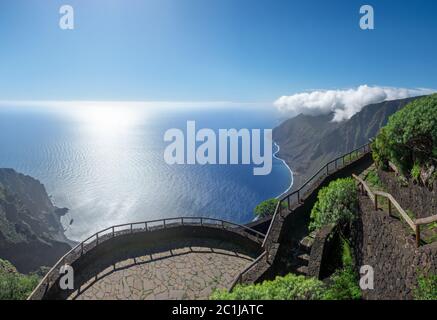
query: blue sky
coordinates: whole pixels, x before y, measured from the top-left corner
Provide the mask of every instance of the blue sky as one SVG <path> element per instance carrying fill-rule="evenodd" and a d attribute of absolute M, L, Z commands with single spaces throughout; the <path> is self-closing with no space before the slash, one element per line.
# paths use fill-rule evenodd
<path fill-rule="evenodd" d="M 138 100 L 197 101 L 273 101 L 280 96 L 313 89 L 331 89 L 356 87 L 363 84 L 410 88 L 437 88 L 437 61 L 436 57 L 437 37 L 437 2 L 432 0 L 401 1 L 393 0 L 370 1 L 340 0 L 326 1 L 254 0 L 47 0 L 1 0 L 0 5 L 0 100 Z M 362 31 L 359 27 L 359 7 L 364 4 L 372 4 L 375 10 L 375 31 Z M 59 9 L 62 4 L 71 4 L 75 10 L 75 30 L 62 30 L 58 27 Z"/>

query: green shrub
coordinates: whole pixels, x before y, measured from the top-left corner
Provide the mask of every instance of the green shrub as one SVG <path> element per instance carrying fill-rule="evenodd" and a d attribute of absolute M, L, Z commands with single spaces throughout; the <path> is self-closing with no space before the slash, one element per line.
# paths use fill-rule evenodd
<path fill-rule="evenodd" d="M 415 163 L 412 168 L 411 171 L 411 177 L 417 182 L 419 182 L 420 175 L 421 169 L 419 164 L 417 163 Z"/>
<path fill-rule="evenodd" d="M 343 239 L 342 244 L 342 260 L 343 268 L 335 272 L 330 278 L 330 282 L 326 291 L 325 298 L 329 300 L 355 300 L 361 298 L 361 290 L 359 286 L 359 278 L 357 273 L 355 270 L 355 265 L 350 246 L 348 242 Z"/>
<path fill-rule="evenodd" d="M 387 171 L 388 168 L 388 162 L 390 159 L 389 151 L 387 147 L 389 143 L 387 135 L 387 130 L 384 126 L 383 128 L 381 128 L 376 138 L 372 144 L 371 143 L 372 155 L 373 159 L 377 167 Z"/>
<path fill-rule="evenodd" d="M 38 277 L 34 275 L 24 275 L 17 273 L 0 273 L 0 300 L 24 300 L 27 298 L 37 285 L 39 281 Z"/>
<path fill-rule="evenodd" d="M 271 281 L 265 281 L 260 284 L 250 285 L 237 285 L 234 289 L 232 293 L 222 290 L 215 291 L 210 298 L 216 300 L 320 300 L 325 298 L 325 287 L 322 281 L 312 278 L 305 278 L 305 277 L 292 274 L 289 274 L 283 277 L 276 277 L 276 279 Z"/>
<path fill-rule="evenodd" d="M 365 178 L 365 181 L 368 182 L 369 185 L 375 187 L 382 187 L 382 183 L 376 171 L 377 170 L 372 170 L 368 172 Z"/>
<path fill-rule="evenodd" d="M 386 167 L 388 161 L 392 162 L 398 167 L 402 174 L 407 175 L 411 173 L 414 165 L 416 164 L 421 168 L 426 168 L 436 163 L 437 156 L 437 93 L 414 101 L 409 104 L 391 116 L 386 126 L 381 129 L 372 146 L 375 163 L 379 166 Z M 414 172 L 417 177 L 418 168 L 415 168 Z"/>
<path fill-rule="evenodd" d="M 37 285 L 39 281 L 39 277 L 35 275 L 24 275 L 19 273 L 16 269 L 9 261 L 0 259 L 0 300 L 19 300 L 26 299 L 29 295 L 34 289 Z"/>
<path fill-rule="evenodd" d="M 332 275 L 328 284 L 324 283 L 318 279 L 305 277 L 300 275 L 290 274 L 283 277 L 277 277 L 271 281 L 265 281 L 259 284 L 251 285 L 237 285 L 231 293 L 223 289 L 214 291 L 210 298 L 214 300 L 352 300 L 361 298 L 361 291 L 358 285 L 358 276 L 354 269 L 354 261 L 349 244 L 343 239 L 342 252 L 342 259 L 343 267 Z"/>
<path fill-rule="evenodd" d="M 254 213 L 257 217 L 261 218 L 272 215 L 274 214 L 276 207 L 279 201 L 278 199 L 274 198 L 266 200 L 265 200 L 255 207 L 254 212 Z"/>
<path fill-rule="evenodd" d="M 344 223 L 352 221 L 356 217 L 358 202 L 358 194 L 356 184 L 352 178 L 348 178 L 344 179 L 339 179 L 332 182 L 326 187 L 321 189 L 318 194 L 318 199 L 311 212 L 311 217 L 310 230 L 317 230 L 326 225 L 334 223 Z"/>
<path fill-rule="evenodd" d="M 428 276 L 420 275 L 418 278 L 418 286 L 416 290 L 414 292 L 414 298 L 417 300 L 437 300 L 437 275 L 432 275 Z"/>
<path fill-rule="evenodd" d="M 7 260 L 0 259 L 0 274 L 7 273 L 17 273 L 17 271 L 14 265 Z"/>

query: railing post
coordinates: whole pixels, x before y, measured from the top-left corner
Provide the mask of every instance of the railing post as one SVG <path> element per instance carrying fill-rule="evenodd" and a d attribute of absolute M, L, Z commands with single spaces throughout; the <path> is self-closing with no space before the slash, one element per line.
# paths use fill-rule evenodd
<path fill-rule="evenodd" d="M 297 195 L 298 199 L 298 203 L 300 203 L 300 190 L 298 190 Z"/>
<path fill-rule="evenodd" d="M 85 243 L 81 242 L 81 255 L 83 255 L 84 251 L 84 244 Z"/>
<path fill-rule="evenodd" d="M 166 219 L 163 219 L 163 224 L 165 230 L 166 227 Z"/>
<path fill-rule="evenodd" d="M 148 224 L 149 223 L 145 222 L 145 230 L 148 231 Z"/>
<path fill-rule="evenodd" d="M 374 194 L 375 200 L 375 211 L 378 211 L 378 195 L 376 194 Z"/>
<path fill-rule="evenodd" d="M 115 235 L 115 228 L 113 225 L 112 230 L 112 237 L 116 236 Z"/>
<path fill-rule="evenodd" d="M 203 226 L 203 217 L 201 217 L 200 220 L 201 226 Z"/>
<path fill-rule="evenodd" d="M 416 246 L 419 247 L 420 247 L 420 225 L 415 225 L 416 241 Z"/>
<path fill-rule="evenodd" d="M 182 216 L 181 220 L 181 224 L 184 225 L 184 218 Z"/>
<path fill-rule="evenodd" d="M 132 235 L 133 232 L 133 224 L 130 224 L 130 231 Z"/>
<path fill-rule="evenodd" d="M 98 245 L 99 241 L 99 235 L 100 234 L 96 233 L 96 245 Z"/>

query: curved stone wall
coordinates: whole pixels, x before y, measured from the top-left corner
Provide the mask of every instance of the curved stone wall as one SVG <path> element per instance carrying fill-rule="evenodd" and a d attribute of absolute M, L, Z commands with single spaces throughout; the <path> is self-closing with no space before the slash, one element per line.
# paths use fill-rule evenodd
<path fill-rule="evenodd" d="M 75 278 L 75 288 L 80 287 L 88 276 L 91 270 L 97 274 L 104 266 L 98 264 L 99 261 L 121 261 L 127 257 L 133 257 L 141 252 L 149 254 L 158 254 L 163 248 L 161 243 L 170 241 L 184 243 L 184 239 L 193 239 L 204 240 L 211 239 L 216 242 L 221 241 L 228 250 L 230 248 L 237 253 L 254 258 L 258 256 L 261 252 L 261 247 L 262 239 L 256 237 L 238 228 L 221 228 L 217 226 L 199 225 L 170 225 L 165 228 L 161 228 L 147 231 L 135 230 L 135 232 L 124 231 L 108 237 L 99 239 L 99 244 L 91 243 L 87 245 L 86 253 L 75 258 L 69 264 L 73 267 Z M 62 290 L 59 286 L 59 275 L 51 280 L 49 287 L 42 285 L 39 290 L 32 295 L 29 299 L 65 299 L 69 297 L 74 290 Z M 85 277 L 80 276 L 87 274 Z"/>

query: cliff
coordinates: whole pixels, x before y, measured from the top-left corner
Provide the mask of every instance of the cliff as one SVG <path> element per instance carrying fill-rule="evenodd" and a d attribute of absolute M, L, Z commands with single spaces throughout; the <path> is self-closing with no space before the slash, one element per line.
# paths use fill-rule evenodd
<path fill-rule="evenodd" d="M 52 203 L 43 185 L 37 180 L 31 177 L 20 174 L 11 169 L 0 169 L 0 258 L 8 260 L 16 267 L 19 272 L 26 273 L 37 270 L 42 266 L 51 266 L 65 253 L 71 248 L 71 242 L 65 237 L 60 220 L 60 216 L 65 213 L 66 209 L 57 208 Z"/>
<path fill-rule="evenodd" d="M 374 138 L 381 127 L 387 123 L 389 116 L 419 97 L 389 101 L 376 104 L 368 105 L 350 119 L 342 122 L 332 122 L 332 114 L 315 116 L 297 115 L 299 116 L 287 120 L 273 130 L 273 139 L 277 142 L 280 147 L 279 157 L 285 160 L 294 173 L 294 187 L 298 187 L 322 166 L 327 162 L 368 142 L 370 138 Z"/>

